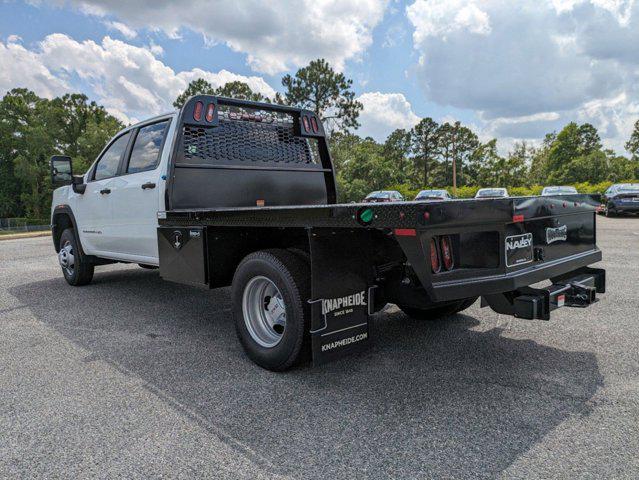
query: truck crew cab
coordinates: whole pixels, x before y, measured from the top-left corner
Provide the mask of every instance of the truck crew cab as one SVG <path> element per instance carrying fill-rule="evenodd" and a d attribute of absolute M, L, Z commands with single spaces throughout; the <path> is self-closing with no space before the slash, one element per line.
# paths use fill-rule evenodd
<path fill-rule="evenodd" d="M 364 348 L 370 343 L 370 316 L 389 302 L 398 305 L 408 316 L 428 320 L 448 316 L 467 308 L 480 296 L 484 307 L 521 318 L 549 320 L 551 311 L 562 306 L 585 307 L 596 301 L 596 294 L 605 291 L 605 271 L 588 267 L 602 258 L 596 244 L 595 201 L 587 195 L 349 204 L 338 204 L 334 172 L 322 124 L 313 112 L 291 107 L 202 95 L 190 98 L 179 112 L 160 116 L 124 129 L 111 140 L 84 176 L 73 176 L 70 157 L 52 156 L 52 181 L 61 187 L 54 190 L 51 221 L 54 245 L 66 281 L 74 287 L 90 283 L 96 266 L 117 262 L 136 263 L 148 268 L 158 268 L 163 279 L 208 288 L 231 285 L 234 319 L 239 339 L 250 359 L 266 369 L 285 370 L 309 358 L 318 364 Z M 529 286 L 546 280 L 545 286 Z"/>

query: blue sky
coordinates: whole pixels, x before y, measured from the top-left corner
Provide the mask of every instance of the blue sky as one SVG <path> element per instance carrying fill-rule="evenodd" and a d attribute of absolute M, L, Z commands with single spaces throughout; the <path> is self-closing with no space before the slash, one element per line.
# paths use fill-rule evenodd
<path fill-rule="evenodd" d="M 496 137 L 504 152 L 517 140 L 536 141 L 569 121 L 590 122 L 598 127 L 606 145 L 621 153 L 639 111 L 639 5 L 629 0 L 524 0 L 517 2 L 502 0 L 465 1 L 461 0 L 296 0 L 262 1 L 146 0 L 125 3 L 114 0 L 61 0 L 53 2 L 0 2 L 0 91 L 23 85 L 46 97 L 81 90 L 127 122 L 165 111 L 189 80 L 202 76 L 215 84 L 239 78 L 266 94 L 281 89 L 280 77 L 321 56 L 354 80 L 354 89 L 364 105 L 360 133 L 382 140 L 395 128 L 409 128 L 422 117 L 430 116 L 439 121 L 459 120 L 473 128 L 484 141 Z"/>

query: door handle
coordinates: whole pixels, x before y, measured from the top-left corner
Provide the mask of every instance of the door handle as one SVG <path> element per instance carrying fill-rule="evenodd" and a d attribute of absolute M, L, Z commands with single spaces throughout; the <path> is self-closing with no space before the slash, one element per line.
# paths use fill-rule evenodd
<path fill-rule="evenodd" d="M 152 182 L 148 182 L 146 183 L 141 185 L 141 187 L 143 190 L 147 189 L 151 189 L 155 188 L 156 184 Z"/>
<path fill-rule="evenodd" d="M 100 190 L 100 193 L 104 195 L 105 194 L 110 194 L 111 192 L 111 190 L 107 188 Z"/>

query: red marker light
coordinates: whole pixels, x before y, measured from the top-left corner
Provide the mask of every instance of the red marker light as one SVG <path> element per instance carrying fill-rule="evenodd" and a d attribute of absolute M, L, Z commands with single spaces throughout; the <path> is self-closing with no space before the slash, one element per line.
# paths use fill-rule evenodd
<path fill-rule="evenodd" d="M 438 273 L 441 269 L 441 267 L 436 243 L 434 238 L 431 238 L 430 243 L 430 250 L 431 268 L 433 273 Z"/>
<path fill-rule="evenodd" d="M 201 120 L 202 116 L 203 107 L 203 103 L 201 101 L 197 101 L 195 105 L 193 115 L 194 120 L 199 121 Z"/>
<path fill-rule="evenodd" d="M 416 236 L 416 231 L 415 229 L 405 228 L 401 228 L 397 229 L 394 229 L 394 234 L 397 236 Z"/>
<path fill-rule="evenodd" d="M 565 294 L 562 294 L 557 296 L 557 306 L 560 307 L 564 306 L 565 304 Z"/>
<path fill-rule="evenodd" d="M 515 224 L 516 223 L 524 222 L 524 215 L 522 214 L 518 214 L 520 215 L 513 215 L 512 220 Z"/>
<path fill-rule="evenodd" d="M 306 132 L 310 132 L 310 129 L 309 120 L 307 116 L 303 116 L 303 125 Z"/>
<path fill-rule="evenodd" d="M 314 133 L 318 133 L 319 128 L 318 125 L 317 119 L 315 117 L 311 117 L 310 121 L 312 129 Z"/>
<path fill-rule="evenodd" d="M 214 117 L 215 106 L 213 103 L 209 103 L 207 107 L 206 117 L 207 122 L 212 122 Z"/>

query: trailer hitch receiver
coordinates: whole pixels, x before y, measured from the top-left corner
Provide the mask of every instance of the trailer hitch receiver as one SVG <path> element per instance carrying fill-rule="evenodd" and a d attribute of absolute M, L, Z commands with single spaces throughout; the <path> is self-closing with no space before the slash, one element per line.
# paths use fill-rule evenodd
<path fill-rule="evenodd" d="M 482 296 L 482 306 L 489 306 L 498 313 L 512 315 L 519 318 L 549 320 L 551 311 L 564 306 L 571 307 L 586 307 L 597 301 L 596 294 L 605 292 L 605 270 L 586 267 L 551 279 L 552 284 L 548 287 L 538 288 L 526 287 L 510 292 Z"/>

